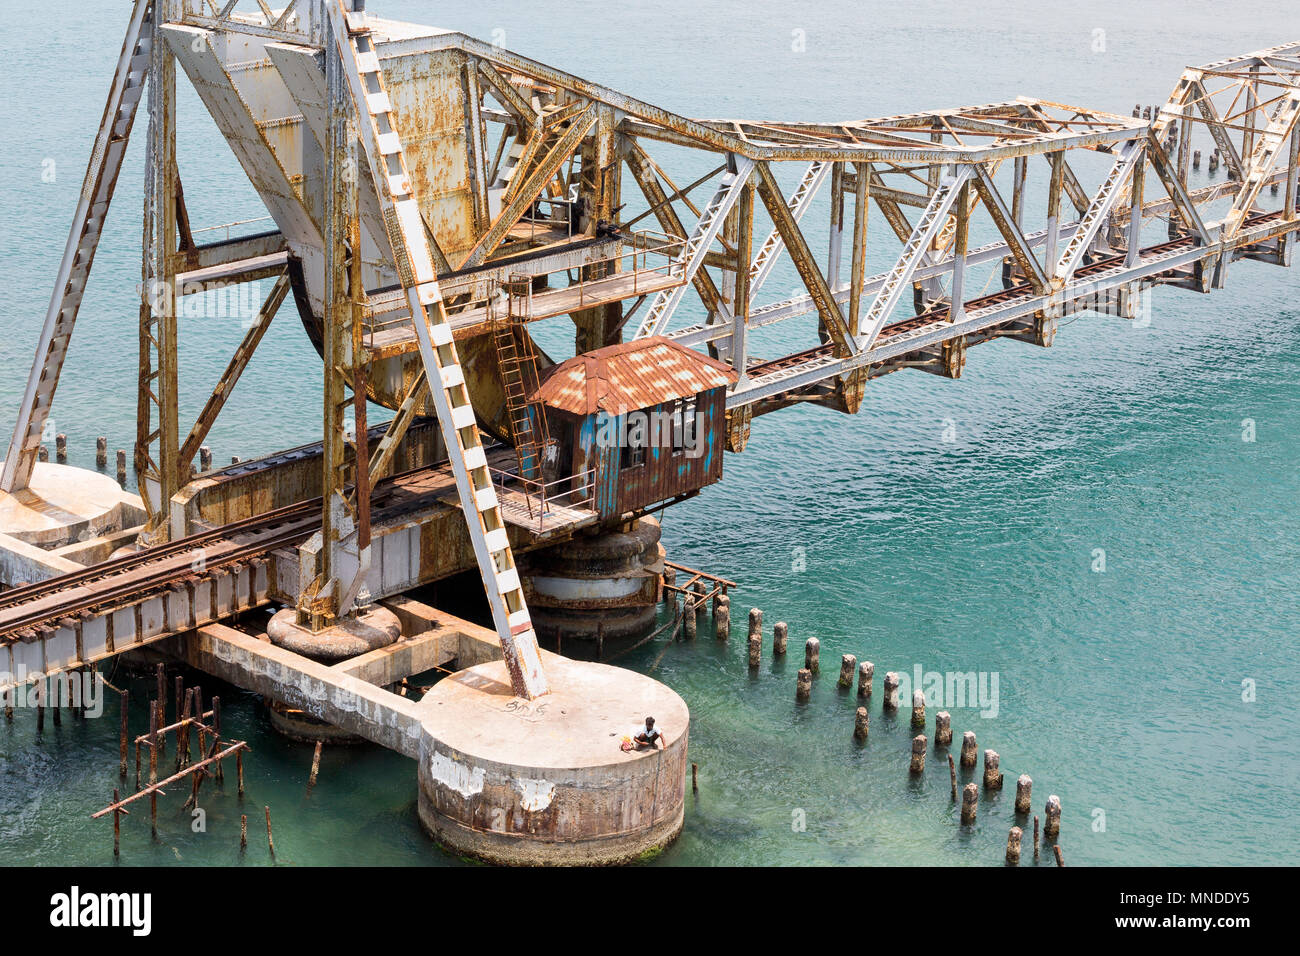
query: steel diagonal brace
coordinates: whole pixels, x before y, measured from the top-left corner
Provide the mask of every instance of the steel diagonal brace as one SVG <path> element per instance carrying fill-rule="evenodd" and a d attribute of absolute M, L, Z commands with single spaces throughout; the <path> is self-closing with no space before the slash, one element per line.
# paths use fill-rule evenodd
<path fill-rule="evenodd" d="M 794 265 L 817 306 L 822 322 L 833 340 L 838 354 L 855 354 L 859 349 L 829 286 L 792 214 L 790 206 L 783 196 L 768 163 L 764 162 L 756 166 L 759 177 L 759 194 L 770 217 L 782 235 Z"/>
<path fill-rule="evenodd" d="M 1231 178 L 1242 180 L 1244 176 L 1242 160 L 1202 80 L 1198 78 L 1193 85 L 1196 96 L 1195 104 L 1205 120 L 1211 134 L 1229 168 Z"/>
<path fill-rule="evenodd" d="M 915 226 L 904 247 L 903 253 L 894 265 L 861 321 L 861 327 L 855 331 L 860 349 L 865 350 L 872 347 L 905 288 L 909 286 L 911 277 L 926 255 L 931 243 L 946 219 L 949 210 L 961 192 L 961 186 L 971 178 L 973 170 L 979 167 L 962 166 L 955 175 L 946 176 L 932 195 L 930 202 Z"/>
<path fill-rule="evenodd" d="M 1048 281 L 1042 267 L 1015 221 L 987 171 L 983 166 L 978 164 L 973 167 L 974 171 L 973 185 L 979 194 L 1017 263 L 1025 273 L 1034 289 L 1041 293 L 1047 291 Z"/>
<path fill-rule="evenodd" d="M 697 225 L 686 242 L 682 267 L 683 284 L 661 291 L 655 297 L 632 338 L 642 338 L 661 334 L 685 295 L 686 288 L 702 265 L 727 216 L 741 195 L 743 186 L 754 166 L 754 162 L 744 157 L 735 157 L 736 172 L 724 174 L 717 190 L 704 209 Z"/>
<path fill-rule="evenodd" d="M 1124 185 L 1131 177 L 1143 154 L 1144 141 L 1140 138 L 1128 142 L 1121 148 L 1119 156 L 1082 216 L 1061 257 L 1060 277 L 1063 283 L 1068 284 L 1077 268 L 1081 265 L 1091 243 L 1118 198 L 1125 192 Z"/>
<path fill-rule="evenodd" d="M 1224 219 L 1220 238 L 1225 241 L 1232 239 L 1240 229 L 1250 213 L 1256 199 L 1266 180 L 1270 175 L 1280 149 L 1295 128 L 1300 107 L 1300 89 L 1291 92 L 1278 107 L 1268 126 L 1261 135 L 1249 159 L 1249 166 L 1243 181 L 1243 187 L 1234 200 L 1233 205 Z"/>
<path fill-rule="evenodd" d="M 798 223 L 809 208 L 831 169 L 832 164 L 825 162 L 813 162 L 809 166 L 797 189 L 791 198 L 790 207 L 793 220 Z M 785 245 L 779 230 L 774 228 L 764 242 L 750 267 L 750 295 L 755 294 L 770 275 Z"/>
<path fill-rule="evenodd" d="M 1147 154 L 1152 166 L 1163 184 L 1178 214 L 1203 245 L 1213 244 L 1214 240 L 1189 195 L 1171 160 L 1153 133 L 1149 131 Z"/>

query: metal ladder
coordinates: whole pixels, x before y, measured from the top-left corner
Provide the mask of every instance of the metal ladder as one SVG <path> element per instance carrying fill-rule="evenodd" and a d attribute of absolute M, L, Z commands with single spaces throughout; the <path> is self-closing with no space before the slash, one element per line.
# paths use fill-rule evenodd
<path fill-rule="evenodd" d="M 539 382 L 536 354 L 526 330 L 524 318 L 513 313 L 514 296 L 510 295 L 511 308 L 504 320 L 495 320 L 491 324 L 505 398 L 512 442 L 515 448 L 521 478 L 541 481 L 544 451 L 549 441 L 544 413 L 540 403 L 528 397 L 529 384 Z"/>
<path fill-rule="evenodd" d="M 549 691 L 542 668 L 535 634 L 483 448 L 464 375 L 441 296 L 425 226 L 415 197 L 375 47 L 364 13 L 344 11 L 341 0 L 328 2 L 332 31 L 360 117 L 361 140 L 376 184 L 398 274 L 411 307 L 412 322 L 468 528 L 515 695 L 531 700 Z"/>
<path fill-rule="evenodd" d="M 15 428 L 0 476 L 0 491 L 12 493 L 28 486 L 70 339 L 119 174 L 135 115 L 148 77 L 154 34 L 151 0 L 136 0 L 83 184 L 69 239 L 66 245 Z"/>

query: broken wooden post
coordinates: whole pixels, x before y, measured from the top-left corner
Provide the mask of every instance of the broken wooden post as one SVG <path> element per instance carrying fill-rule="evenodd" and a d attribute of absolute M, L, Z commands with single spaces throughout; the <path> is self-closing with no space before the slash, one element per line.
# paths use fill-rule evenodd
<path fill-rule="evenodd" d="M 214 734 L 214 750 L 220 750 L 219 744 L 221 725 L 221 713 L 220 698 L 215 695 L 212 699 L 213 722 L 212 727 Z M 215 771 L 214 777 L 217 783 L 223 783 L 224 779 L 222 765 L 222 761 L 218 758 L 215 763 Z"/>
<path fill-rule="evenodd" d="M 977 815 L 978 795 L 978 789 L 974 783 L 969 783 L 964 787 L 961 814 L 961 824 L 966 825 L 971 825 L 975 823 Z"/>
<path fill-rule="evenodd" d="M 691 763 L 692 772 L 692 792 L 698 794 L 698 764 L 693 762 Z"/>
<path fill-rule="evenodd" d="M 108 459 L 107 439 L 103 435 L 96 438 L 96 463 L 97 467 L 102 468 L 106 467 Z"/>
<path fill-rule="evenodd" d="M 820 644 L 819 639 L 813 637 L 806 640 L 805 651 L 805 668 L 814 674 L 819 672 L 819 656 Z"/>
<path fill-rule="evenodd" d="M 866 707 L 857 707 L 855 714 L 854 739 L 860 742 L 867 740 L 869 732 L 869 715 Z"/>
<path fill-rule="evenodd" d="M 1033 819 L 1033 837 L 1034 859 L 1036 863 L 1039 858 L 1040 837 L 1039 818 L 1036 814 Z"/>
<path fill-rule="evenodd" d="M 837 684 L 841 688 L 847 689 L 852 688 L 857 664 L 856 657 L 851 654 L 846 654 L 842 656 L 840 673 Z"/>
<path fill-rule="evenodd" d="M 810 696 L 812 685 L 812 673 L 808 668 L 803 668 L 798 671 L 796 689 L 796 699 L 800 702 L 806 702 Z"/>
<path fill-rule="evenodd" d="M 113 812 L 114 832 L 114 858 L 120 856 L 120 816 L 121 810 L 117 805 L 120 799 L 119 793 L 119 789 L 114 788 L 113 793 L 113 800 L 114 808 Z"/>
<path fill-rule="evenodd" d="M 127 775 L 128 761 L 128 704 L 129 692 L 125 688 L 119 692 L 120 696 L 120 777 L 124 779 Z"/>
<path fill-rule="evenodd" d="M 1003 775 L 999 769 L 999 756 L 996 751 L 987 748 L 984 752 L 984 768 L 983 781 L 985 790 L 1001 790 L 1003 782 Z"/>
<path fill-rule="evenodd" d="M 676 616 L 678 597 L 676 591 L 672 590 L 676 583 L 676 569 L 666 566 L 662 574 L 663 592 L 663 600 L 667 611 L 672 615 Z"/>
<path fill-rule="evenodd" d="M 1045 813 L 1044 835 L 1049 838 L 1054 839 L 1059 835 L 1060 825 L 1061 802 L 1059 796 L 1053 794 L 1048 797 Z"/>
<path fill-rule="evenodd" d="M 67 462 L 67 438 L 66 434 L 60 433 L 56 435 L 56 462 L 62 464 Z"/>
<path fill-rule="evenodd" d="M 913 738 L 910 765 L 910 772 L 914 774 L 919 774 L 924 771 L 927 743 L 926 738 L 924 734 L 919 734 Z"/>
<path fill-rule="evenodd" d="M 887 711 L 897 711 L 899 704 L 899 690 L 900 682 L 899 675 L 894 672 L 887 672 L 884 681 L 884 695 L 883 708 Z"/>
<path fill-rule="evenodd" d="M 1005 857 L 1007 862 L 1012 865 L 1018 865 L 1021 853 L 1021 846 L 1022 830 L 1019 826 L 1014 826 L 1010 829 L 1008 837 Z"/>
<path fill-rule="evenodd" d="M 857 696 L 861 699 L 868 699 L 872 694 L 872 686 L 874 671 L 874 664 L 869 661 L 863 661 L 858 668 L 858 687 Z"/>
<path fill-rule="evenodd" d="M 1030 812 L 1031 804 L 1032 778 L 1026 774 L 1021 774 L 1017 781 L 1017 790 L 1014 807 L 1016 814 L 1026 814 Z"/>
<path fill-rule="evenodd" d="M 972 731 L 966 731 L 963 735 L 963 740 L 960 757 L 961 766 L 965 768 L 971 768 L 975 766 L 977 762 L 976 741 L 976 734 Z"/>
<path fill-rule="evenodd" d="M 756 669 L 760 666 L 762 645 L 760 635 L 750 633 L 748 640 L 748 662 L 750 669 Z"/>
<path fill-rule="evenodd" d="M 271 855 L 273 858 L 275 854 L 269 806 L 265 806 L 266 824 L 268 843 L 268 847 Z"/>
<path fill-rule="evenodd" d="M 698 619 L 695 610 L 693 597 L 684 595 L 683 602 L 683 624 L 685 639 L 692 640 L 696 639 L 697 633 L 697 623 Z"/>
<path fill-rule="evenodd" d="M 1058 867 L 1062 867 L 1065 865 L 1063 859 L 1062 852 L 1059 842 L 1058 844 L 1054 844 L 1053 849 L 1055 857 Z"/>
<path fill-rule="evenodd" d="M 729 640 L 730 628 L 730 598 L 725 595 L 719 595 L 715 603 L 714 617 L 715 621 L 715 638 L 723 641 Z"/>
<path fill-rule="evenodd" d="M 124 450 L 118 449 L 116 453 L 116 464 L 117 480 L 120 485 L 125 485 L 127 476 L 126 458 L 126 454 Z"/>
<path fill-rule="evenodd" d="M 947 747 L 951 745 L 953 735 L 950 714 L 945 711 L 941 711 L 936 714 L 935 743 L 935 747 Z"/>
<path fill-rule="evenodd" d="M 926 704 L 924 692 L 918 689 L 914 691 L 912 701 L 912 709 L 911 726 L 915 729 L 924 729 L 926 720 L 925 715 Z"/>
<path fill-rule="evenodd" d="M 761 641 L 762 625 L 762 619 L 763 613 L 761 609 L 753 608 L 749 611 L 748 622 L 748 636 L 752 638 L 753 636 L 758 635 Z"/>
<path fill-rule="evenodd" d="M 247 842 L 247 816 L 241 813 L 241 824 L 240 847 L 241 853 L 246 850 Z"/>
<path fill-rule="evenodd" d="M 784 622 L 778 622 L 774 625 L 773 638 L 773 650 L 774 656 L 781 656 L 785 655 L 787 651 L 788 635 L 788 625 Z"/>
<path fill-rule="evenodd" d="M 956 767 L 952 755 L 948 754 L 947 759 L 950 772 L 951 794 L 952 801 L 956 802 L 958 798 L 957 782 Z"/>

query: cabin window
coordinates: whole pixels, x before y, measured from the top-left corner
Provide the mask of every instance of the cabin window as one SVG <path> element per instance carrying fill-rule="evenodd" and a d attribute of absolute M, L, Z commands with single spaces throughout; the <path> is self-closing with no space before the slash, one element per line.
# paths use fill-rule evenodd
<path fill-rule="evenodd" d="M 679 401 L 674 409 L 672 421 L 672 456 L 683 455 L 688 448 L 698 448 L 698 439 L 696 434 L 698 426 L 698 396 L 693 396 Z"/>
<path fill-rule="evenodd" d="M 646 458 L 646 449 L 644 443 L 633 443 L 629 442 L 624 444 L 621 451 L 620 470 L 626 470 L 644 465 Z"/>

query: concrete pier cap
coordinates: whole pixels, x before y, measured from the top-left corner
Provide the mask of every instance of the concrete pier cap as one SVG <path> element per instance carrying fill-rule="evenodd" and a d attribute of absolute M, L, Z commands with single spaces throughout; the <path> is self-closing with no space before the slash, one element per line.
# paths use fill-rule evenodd
<path fill-rule="evenodd" d="M 39 461 L 34 467 L 27 487 L 13 494 L 0 493 L 0 533 L 48 550 L 77 541 L 122 530 L 125 521 L 140 517 L 138 498 L 123 491 L 113 477 L 78 467 Z"/>
<path fill-rule="evenodd" d="M 680 833 L 683 822 L 689 711 L 681 697 L 659 681 L 620 668 L 545 654 L 544 662 L 552 693 L 529 702 L 513 696 L 504 663 L 495 661 L 468 668 L 440 681 L 421 702 L 423 718 L 418 770 L 418 814 L 424 828 L 446 849 L 504 865 L 600 865 L 633 862 L 669 844 Z M 622 741 L 637 730 L 650 715 L 666 738 L 665 748 L 622 750 Z"/>

